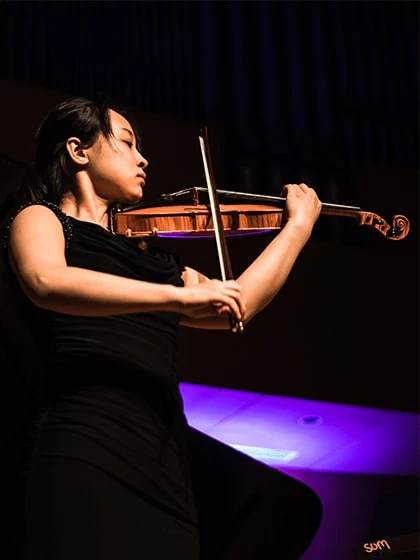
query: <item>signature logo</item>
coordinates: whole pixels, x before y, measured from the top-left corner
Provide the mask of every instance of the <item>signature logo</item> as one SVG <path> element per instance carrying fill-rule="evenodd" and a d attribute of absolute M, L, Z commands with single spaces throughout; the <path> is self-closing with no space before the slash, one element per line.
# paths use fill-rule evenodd
<path fill-rule="evenodd" d="M 367 543 L 363 544 L 363 548 L 369 553 L 380 550 L 386 548 L 390 550 L 392 548 L 391 547 L 387 541 L 387 540 L 382 539 L 384 540 L 378 540 L 377 542 Z"/>
<path fill-rule="evenodd" d="M 420 533 L 417 532 L 394 536 L 383 539 L 378 539 L 377 541 L 360 543 L 357 549 L 357 556 L 362 560 L 371 560 L 379 558 L 388 558 L 395 557 L 395 560 L 400 560 L 407 553 L 417 552 L 420 551 Z"/>

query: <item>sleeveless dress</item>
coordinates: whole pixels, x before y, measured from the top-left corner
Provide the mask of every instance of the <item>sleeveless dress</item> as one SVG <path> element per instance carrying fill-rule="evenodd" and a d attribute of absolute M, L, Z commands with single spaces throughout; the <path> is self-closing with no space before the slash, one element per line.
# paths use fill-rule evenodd
<path fill-rule="evenodd" d="M 32 306 L 36 321 L 36 335 L 47 371 L 44 403 L 35 426 L 27 479 L 25 546 L 25 560 L 109 560 L 159 560 L 173 557 L 194 560 L 199 559 L 199 529 L 191 481 L 186 438 L 187 426 L 176 372 L 178 315 L 170 312 L 136 313 L 103 317 L 76 316 L 44 311 Z M 157 247 L 139 248 L 136 240 L 114 235 L 98 225 L 78 220 L 64 214 L 56 205 L 43 201 L 36 201 L 53 211 L 62 224 L 66 243 L 65 255 L 68 265 L 150 282 L 183 285 L 181 268 L 176 256 Z"/>

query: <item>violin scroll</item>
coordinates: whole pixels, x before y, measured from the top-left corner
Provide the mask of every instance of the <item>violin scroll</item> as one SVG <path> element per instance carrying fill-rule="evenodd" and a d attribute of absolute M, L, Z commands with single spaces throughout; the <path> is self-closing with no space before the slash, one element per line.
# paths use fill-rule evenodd
<path fill-rule="evenodd" d="M 392 222 L 392 226 L 381 217 L 374 213 L 361 211 L 358 213 L 359 219 L 359 225 L 366 225 L 374 228 L 387 238 L 391 240 L 400 240 L 406 237 L 410 229 L 410 223 L 408 218 L 403 215 L 394 215 Z"/>

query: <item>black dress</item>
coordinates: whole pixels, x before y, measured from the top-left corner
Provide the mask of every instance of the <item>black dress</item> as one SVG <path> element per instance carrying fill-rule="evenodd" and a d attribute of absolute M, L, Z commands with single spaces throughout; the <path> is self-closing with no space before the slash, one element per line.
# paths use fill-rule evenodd
<path fill-rule="evenodd" d="M 174 558 L 185 560 L 298 560 L 315 536 L 321 520 L 322 504 L 313 490 L 297 480 L 264 465 L 188 426 L 184 413 L 176 371 L 178 315 L 169 312 L 139 313 L 108 317 L 84 317 L 45 312 L 24 300 L 32 323 L 37 325 L 34 341 L 47 368 L 46 385 L 40 394 L 45 395 L 30 443 L 30 459 L 27 470 L 24 560 L 156 560 Z M 155 247 L 140 250 L 135 240 L 113 235 L 96 224 L 79 221 L 63 214 L 56 206 L 43 202 L 56 214 L 64 228 L 67 264 L 146 281 L 183 285 L 180 265 L 173 254 Z"/>
<path fill-rule="evenodd" d="M 183 410 L 176 370 L 176 336 L 179 319 L 177 314 L 168 312 L 136 313 L 107 317 L 72 316 L 32 309 L 37 316 L 38 340 L 48 371 L 44 402 L 34 431 L 27 478 L 25 537 L 25 560 L 166 559 L 172 557 L 194 560 L 199 558 L 199 534 L 196 510 L 191 486 L 186 436 L 187 424 Z M 113 235 L 98 225 L 73 219 L 49 203 L 41 203 L 49 207 L 62 223 L 66 242 L 66 259 L 69 266 L 80 267 L 140 280 L 182 286 L 181 269 L 175 255 L 154 247 L 141 250 L 135 240 Z"/>

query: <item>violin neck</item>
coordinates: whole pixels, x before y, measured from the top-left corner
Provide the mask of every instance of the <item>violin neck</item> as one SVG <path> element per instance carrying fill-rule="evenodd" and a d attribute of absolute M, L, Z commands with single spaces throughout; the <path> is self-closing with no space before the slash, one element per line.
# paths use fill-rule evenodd
<path fill-rule="evenodd" d="M 217 189 L 217 194 L 220 202 L 229 201 L 272 204 L 281 208 L 285 206 L 286 198 L 282 197 L 249 193 L 245 192 L 232 191 Z M 203 199 L 207 196 L 208 192 L 206 188 L 200 187 L 192 187 L 190 188 L 163 195 L 165 200 L 172 200 L 184 196 L 190 196 L 196 204 L 205 203 Z M 326 214 L 345 215 L 350 212 L 352 214 L 362 209 L 359 207 L 328 203 L 322 203 L 321 212 Z"/>

